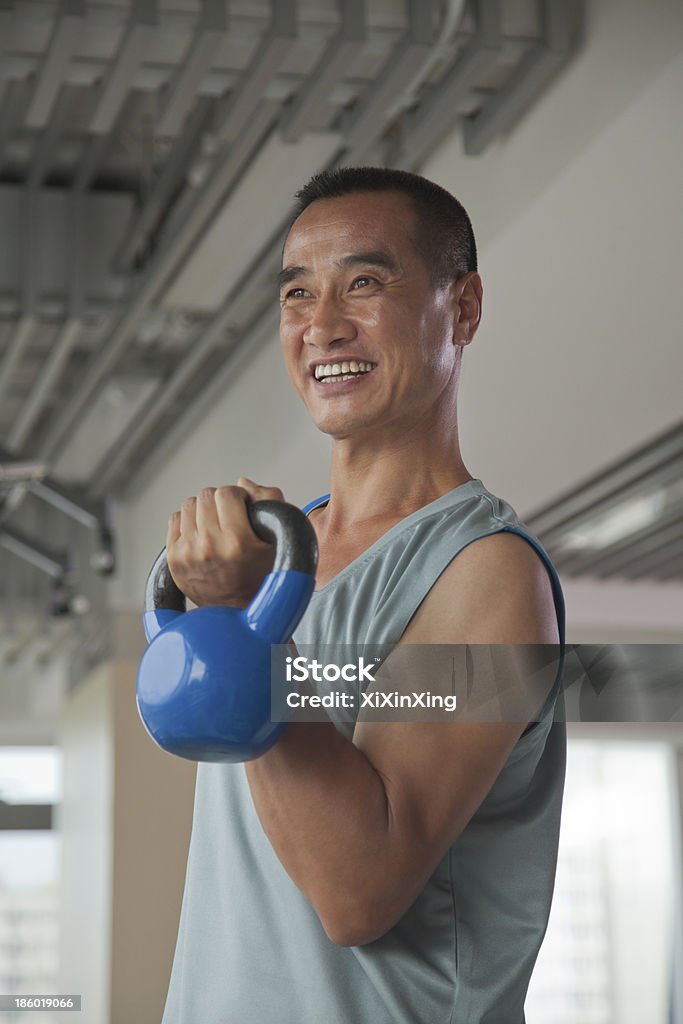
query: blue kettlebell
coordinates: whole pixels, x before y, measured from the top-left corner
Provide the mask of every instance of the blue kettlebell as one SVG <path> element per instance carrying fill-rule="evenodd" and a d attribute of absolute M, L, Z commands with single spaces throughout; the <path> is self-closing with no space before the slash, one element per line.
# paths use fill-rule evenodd
<path fill-rule="evenodd" d="M 276 562 L 247 609 L 208 606 L 186 611 L 186 599 L 171 577 L 164 549 L 155 562 L 147 580 L 143 624 L 149 644 L 140 662 L 137 679 L 137 706 L 143 722 L 152 739 L 165 751 L 194 761 L 243 762 L 260 756 L 276 742 L 288 723 L 271 721 L 271 644 L 286 643 L 305 612 L 314 588 L 318 553 L 315 532 L 307 517 L 295 506 L 278 501 L 260 501 L 246 506 L 253 531 L 264 541 L 276 544 Z"/>

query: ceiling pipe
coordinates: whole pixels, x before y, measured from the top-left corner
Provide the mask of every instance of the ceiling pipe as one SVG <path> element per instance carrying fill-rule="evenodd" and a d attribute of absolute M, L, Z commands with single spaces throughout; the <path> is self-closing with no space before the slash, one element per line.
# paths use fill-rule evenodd
<path fill-rule="evenodd" d="M 255 113 L 268 86 L 295 44 L 297 35 L 297 0 L 272 0 L 270 23 L 260 42 L 249 69 L 229 94 L 225 105 L 225 109 L 214 130 L 215 136 L 219 143 L 235 142 L 246 129 Z"/>
<path fill-rule="evenodd" d="M 37 257 L 37 210 L 37 194 L 34 189 L 25 193 L 22 211 L 23 227 L 20 252 L 21 296 L 21 314 L 12 334 L 5 345 L 5 351 L 0 369 L 0 403 L 3 400 L 11 385 L 15 370 L 22 359 L 32 339 L 37 324 L 36 307 L 36 288 L 35 265 Z"/>
<path fill-rule="evenodd" d="M 459 117 L 458 103 L 497 60 L 501 51 L 501 23 L 500 0 L 479 0 L 476 9 L 476 30 L 457 57 L 453 65 L 421 100 L 415 108 L 406 112 L 401 128 L 401 137 L 386 156 L 390 164 L 411 169 L 419 167 L 432 150 L 444 137 L 444 133 L 455 124 Z"/>
<path fill-rule="evenodd" d="M 574 50 L 574 38 L 581 5 L 579 0 L 543 0 L 541 7 L 543 26 L 543 38 L 527 52 L 503 88 L 496 91 L 477 113 L 465 119 L 463 133 L 465 153 L 469 155 L 480 155 L 495 136 L 512 127 L 569 59 Z"/>
<path fill-rule="evenodd" d="M 434 39 L 434 16 L 440 5 L 440 0 L 409 0 L 409 24 L 405 33 L 398 41 L 379 75 L 363 92 L 353 108 L 341 114 L 338 126 L 346 141 L 348 150 L 343 161 L 350 163 L 360 162 L 385 128 L 388 119 L 387 112 L 395 102 L 395 97 L 402 94 L 406 75 L 412 83 L 419 80 L 426 64 L 431 67 L 432 56 L 431 49 Z"/>
<path fill-rule="evenodd" d="M 119 49 L 104 75 L 99 87 L 97 102 L 89 123 L 89 131 L 94 135 L 104 136 L 112 131 L 135 75 L 143 61 L 154 33 L 158 26 L 158 13 L 156 0 L 132 0 L 130 13 Z"/>
<path fill-rule="evenodd" d="M 69 197 L 67 211 L 71 238 L 72 258 L 69 263 L 69 291 L 67 316 L 31 391 L 21 408 L 9 432 L 6 443 L 12 453 L 20 451 L 39 417 L 54 386 L 60 378 L 72 352 L 82 334 L 83 328 L 83 295 L 81 274 L 85 257 L 83 246 L 83 196 L 73 191 Z"/>
<path fill-rule="evenodd" d="M 227 10 L 225 0 L 204 0 L 203 9 L 187 52 L 167 89 L 167 94 L 157 128 L 157 135 L 180 135 L 187 115 L 197 98 L 199 87 L 212 65 L 215 56 L 228 30 Z"/>
<path fill-rule="evenodd" d="M 29 537 L 21 531 L 4 525 L 0 529 L 0 546 L 40 571 L 55 579 L 62 579 L 68 569 L 66 554 L 54 550 Z"/>
<path fill-rule="evenodd" d="M 285 105 L 280 122 L 280 130 L 284 143 L 296 143 L 304 132 L 321 128 L 323 114 L 333 90 L 345 76 L 351 63 L 361 51 L 367 37 L 366 10 L 365 0 L 341 0 L 341 23 L 339 29 L 331 39 L 311 74 L 301 85 L 298 91 Z"/>
<path fill-rule="evenodd" d="M 447 0 L 441 25 L 437 37 L 431 46 L 429 54 L 411 82 L 402 92 L 396 103 L 387 110 L 387 117 L 391 118 L 401 111 L 415 105 L 419 98 L 420 90 L 431 74 L 439 61 L 452 45 L 464 15 L 467 0 Z"/>
<path fill-rule="evenodd" d="M 69 64 L 80 43 L 86 19 L 86 7 L 85 0 L 61 0 L 55 20 L 55 25 L 47 52 L 40 65 L 25 123 L 28 129 L 44 129 L 49 121 Z"/>
<path fill-rule="evenodd" d="M 186 210 L 182 221 L 157 254 L 136 288 L 128 298 L 120 315 L 104 338 L 101 349 L 92 361 L 76 393 L 72 395 L 52 424 L 40 449 L 40 458 L 52 459 L 63 449 L 70 435 L 129 345 L 132 334 L 140 323 L 149 305 L 161 291 L 171 276 L 187 258 L 217 206 L 224 198 L 246 167 L 252 154 L 271 129 L 279 110 L 278 102 L 265 100 L 252 120 L 248 128 L 234 146 L 223 149 L 217 154 L 212 174 L 194 196 L 191 205 Z"/>
<path fill-rule="evenodd" d="M 153 188 L 145 199 L 131 228 L 126 234 L 112 260 L 113 269 L 120 274 L 130 273 L 141 249 L 148 241 L 166 208 L 183 182 L 201 147 L 202 138 L 209 128 L 215 101 L 208 97 L 200 97 L 185 129 L 178 138 Z"/>

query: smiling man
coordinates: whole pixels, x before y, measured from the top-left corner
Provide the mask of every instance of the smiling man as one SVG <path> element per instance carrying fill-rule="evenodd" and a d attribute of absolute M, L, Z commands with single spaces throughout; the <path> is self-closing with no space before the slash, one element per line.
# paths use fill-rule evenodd
<path fill-rule="evenodd" d="M 537 705 L 521 721 L 374 721 L 370 718 L 292 723 L 272 749 L 247 765 L 199 764 L 194 821 L 180 929 L 163 1024 L 495 1024 L 522 1024 L 527 985 L 547 924 L 555 873 L 566 746 L 564 727 L 553 715 L 561 680 L 553 667 Z M 307 507 L 321 550 L 314 597 L 294 637 L 297 645 L 380 644 L 404 653 L 413 645 L 563 645 L 565 616 L 559 582 L 550 560 L 507 503 L 491 493 L 464 465 L 458 441 L 457 396 L 463 350 L 476 336 L 483 302 L 471 223 L 461 204 L 441 188 L 415 175 L 376 168 L 348 168 L 317 175 L 298 195 L 299 207 L 285 243 L 280 281 L 281 337 L 287 373 L 316 426 L 332 438 L 330 493 Z M 241 478 L 237 485 L 206 489 L 170 517 L 168 561 L 178 585 L 197 604 L 247 605 L 272 561 L 272 552 L 249 529 L 244 503 L 263 498 L 283 500 L 283 491 Z M 411 677 L 413 690 L 432 690 L 435 679 Z M 479 414 L 496 423 L 496 409 L 485 404 Z M 502 440 L 512 425 L 498 424 Z"/>

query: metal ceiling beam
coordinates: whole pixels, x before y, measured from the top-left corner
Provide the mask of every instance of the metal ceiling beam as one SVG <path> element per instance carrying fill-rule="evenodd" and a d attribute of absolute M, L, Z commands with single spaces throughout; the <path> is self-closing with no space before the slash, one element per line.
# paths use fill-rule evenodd
<path fill-rule="evenodd" d="M 30 343 L 38 323 L 37 318 L 29 313 L 24 313 L 19 319 L 11 336 L 8 340 L 6 349 L 0 369 L 0 401 L 2 401 L 10 387 L 16 368 L 23 357 Z"/>
<path fill-rule="evenodd" d="M 277 335 L 279 311 L 276 303 L 270 303 L 257 317 L 255 321 L 239 338 L 229 353 L 227 359 L 212 376 L 209 383 L 189 406 L 176 415 L 160 441 L 148 452 L 144 462 L 121 470 L 111 485 L 128 499 L 139 492 L 151 473 L 164 465 L 166 460 L 192 427 L 234 384 L 246 366 L 262 349 L 262 345 Z"/>
<path fill-rule="evenodd" d="M 36 151 L 32 159 L 26 184 L 29 189 L 38 189 L 50 172 L 56 148 L 59 138 L 63 133 L 75 91 L 75 86 L 65 84 L 59 91 L 52 114 L 46 128 L 41 134 Z"/>
<path fill-rule="evenodd" d="M 37 259 L 37 228 L 38 220 L 36 190 L 29 189 L 24 193 L 21 213 L 22 227 L 19 256 L 21 300 L 21 315 L 12 334 L 7 340 L 0 370 L 0 403 L 3 400 L 12 383 L 15 371 L 27 350 L 38 322 L 36 314 L 36 281 L 35 266 Z"/>
<path fill-rule="evenodd" d="M 331 39 L 313 71 L 302 83 L 297 94 L 290 100 L 283 111 L 280 127 L 283 141 L 295 144 L 304 132 L 321 128 L 324 110 L 329 103 L 330 96 L 337 85 L 345 77 L 352 62 L 362 49 L 367 37 L 365 0 L 342 0 L 342 18 L 339 30 Z"/>
<path fill-rule="evenodd" d="M 613 506 L 615 502 L 627 494 L 625 488 L 640 490 L 660 483 L 660 475 L 675 473 L 670 479 L 677 479 L 682 475 L 679 468 L 683 457 L 683 422 L 634 451 L 629 453 L 571 491 L 559 495 L 552 504 L 525 517 L 525 522 L 538 535 L 542 535 L 543 544 L 548 539 L 553 541 L 581 521 Z"/>
<path fill-rule="evenodd" d="M 46 360 L 41 369 L 26 402 L 22 405 L 6 439 L 7 446 L 14 452 L 21 450 L 52 392 L 60 378 L 69 359 L 82 334 L 83 322 L 79 317 L 69 316 L 63 324 Z"/>
<path fill-rule="evenodd" d="M 26 86 L 23 80 L 14 80 L 6 82 L 6 87 L 0 110 L 0 168 L 4 164 L 7 146 L 14 135 L 22 118 L 26 99 Z"/>
<path fill-rule="evenodd" d="M 32 494 L 70 518 L 91 529 L 95 529 L 103 526 L 104 512 L 101 506 L 96 506 L 90 501 L 80 497 L 76 498 L 71 496 L 52 482 L 33 480 L 29 484 L 28 489 Z"/>
<path fill-rule="evenodd" d="M 657 580 L 664 581 L 680 577 L 683 579 L 683 557 L 679 557 L 672 560 L 670 558 L 666 565 L 652 573 Z"/>
<path fill-rule="evenodd" d="M 500 0 L 479 0 L 476 9 L 477 26 L 474 34 L 457 58 L 453 66 L 432 88 L 419 105 L 406 116 L 402 140 L 396 152 L 389 157 L 389 163 L 411 168 L 418 167 L 455 123 L 459 115 L 458 102 L 464 98 L 480 78 L 485 75 L 500 56 L 502 42 Z"/>
<path fill-rule="evenodd" d="M 107 452 L 92 474 L 93 482 L 92 492 L 98 495 L 106 494 L 111 484 L 125 467 L 131 455 L 169 407 L 182 393 L 188 382 L 220 341 L 225 327 L 224 318 L 215 317 L 209 326 L 200 331 L 188 342 L 187 353 L 167 380 L 161 384 L 140 418 L 136 420 L 124 437 L 117 440 L 113 449 Z"/>
<path fill-rule="evenodd" d="M 538 97 L 570 57 L 573 50 L 573 33 L 577 17 L 577 0 L 543 0 L 542 6 L 543 26 L 543 39 L 529 50 L 505 84 L 488 99 L 478 113 L 465 119 L 463 127 L 465 152 L 469 155 L 480 155 L 494 137 L 511 128 Z"/>
<path fill-rule="evenodd" d="M 81 524 L 89 528 L 100 528 L 106 525 L 106 511 L 103 505 L 80 493 L 64 488 L 47 476 L 48 466 L 44 463 L 16 459 L 4 448 L 0 446 L 0 481 L 15 481 L 14 487 L 5 496 L 3 503 L 0 507 L 0 527 L 14 513 L 26 494 L 30 493 Z"/>
<path fill-rule="evenodd" d="M 86 192 L 97 172 L 105 152 L 109 145 L 111 140 L 108 134 L 92 136 L 86 144 L 86 152 L 77 170 L 72 187 L 75 193 Z"/>
<path fill-rule="evenodd" d="M 205 0 L 202 13 L 187 52 L 168 88 L 165 103 L 161 112 L 157 129 L 157 134 L 174 136 L 180 134 L 187 115 L 197 98 L 198 91 L 226 34 L 228 26 L 225 0 Z"/>
<path fill-rule="evenodd" d="M 268 284 L 274 284 L 279 263 L 279 245 L 269 245 L 265 248 L 271 254 L 270 259 L 259 260 L 259 272 L 255 275 L 251 268 L 247 268 L 228 296 L 207 324 L 203 324 L 187 344 L 187 354 L 168 379 L 161 384 L 142 418 L 133 424 L 123 438 L 118 438 L 112 449 L 106 453 L 92 475 L 91 493 L 97 496 L 108 494 L 130 471 L 130 459 L 147 436 L 180 398 L 187 384 L 214 348 L 220 344 L 231 319 L 235 317 L 235 296 L 245 299 L 246 293 L 262 297 L 269 294 Z M 232 350 L 248 348 L 258 351 L 256 335 L 260 335 L 263 324 L 267 322 L 269 329 L 276 325 L 279 313 L 276 303 L 268 300 L 266 308 L 257 314 L 255 320 L 241 336 L 234 339 L 228 359 L 232 367 Z M 213 395 L 217 378 L 224 379 L 225 370 L 222 366 L 208 390 Z"/>
<path fill-rule="evenodd" d="M 41 448 L 41 457 L 50 459 L 60 450 L 129 344 L 132 333 L 136 329 L 150 304 L 186 258 L 209 219 L 246 167 L 255 150 L 271 129 L 279 109 L 276 101 L 263 101 L 248 128 L 234 146 L 218 152 L 214 165 L 213 173 L 184 210 L 182 221 L 164 242 L 136 290 L 127 298 L 119 317 L 103 341 L 101 349 L 92 361 L 76 393 L 71 396 L 55 419 Z"/>
<path fill-rule="evenodd" d="M 209 124 L 214 101 L 206 97 L 202 97 L 192 114 L 188 125 L 175 142 L 173 149 L 165 162 L 159 178 L 145 200 L 134 223 L 124 238 L 112 261 L 112 265 L 115 271 L 121 273 L 129 272 L 138 252 L 183 181 L 192 162 L 197 156 L 201 143 L 201 139 Z"/>
<path fill-rule="evenodd" d="M 660 571 L 666 572 L 670 566 L 680 564 L 682 558 L 676 557 L 680 554 L 681 548 L 680 546 L 674 552 L 670 547 L 666 550 L 653 552 L 648 558 L 641 559 L 639 564 L 632 567 L 628 565 L 617 569 L 609 575 L 625 579 L 642 579 L 658 577 Z"/>
<path fill-rule="evenodd" d="M 61 0 L 56 17 L 55 26 L 47 51 L 39 70 L 25 123 L 28 128 L 38 129 L 45 128 L 48 122 L 61 85 L 64 83 L 66 71 L 72 57 L 79 46 L 86 18 L 86 7 L 85 0 Z"/>
<path fill-rule="evenodd" d="M 375 142 L 384 129 L 386 122 L 386 109 L 392 107 L 408 83 L 413 80 L 426 60 L 431 60 L 431 47 L 434 37 L 434 16 L 441 5 L 440 0 L 409 0 L 409 27 L 389 55 L 381 72 L 372 84 L 365 90 L 352 111 L 341 116 L 339 128 L 345 138 L 350 152 L 345 159 L 352 163 L 358 162 Z"/>
<path fill-rule="evenodd" d="M 89 123 L 89 132 L 98 135 L 104 135 L 112 131 L 122 106 L 130 91 L 135 75 L 145 56 L 158 22 L 157 0 L 132 0 L 132 4 L 121 43 L 115 56 L 107 68 L 99 88 L 99 94 L 95 109 Z"/>
<path fill-rule="evenodd" d="M 282 63 L 296 41 L 297 31 L 297 13 L 295 0 L 272 0 L 272 14 L 270 24 L 262 39 L 248 70 L 231 92 L 222 117 L 215 129 L 215 136 L 221 143 L 235 141 L 246 129 L 258 106 L 267 87 L 278 72 Z"/>
<path fill-rule="evenodd" d="M 567 532 L 597 520 L 602 514 L 610 511 L 617 505 L 625 504 L 629 499 L 639 497 L 649 492 L 662 488 L 683 479 L 683 455 L 671 459 L 662 465 L 656 464 L 648 471 L 634 479 L 630 485 L 614 488 L 610 493 L 594 504 L 587 507 L 584 512 L 578 513 L 565 527 L 556 527 L 543 533 L 543 543 L 553 547 L 556 543 L 563 551 L 563 539 Z"/>
<path fill-rule="evenodd" d="M 27 535 L 22 531 L 3 525 L 0 529 L 0 546 L 52 578 L 61 579 L 64 575 L 68 567 L 66 555 L 35 540 Z"/>
<path fill-rule="evenodd" d="M 559 571 L 566 571 L 577 573 L 594 568 L 605 560 L 628 550 L 638 553 L 638 544 L 642 541 L 646 541 L 671 525 L 678 525 L 683 519 L 683 499 L 671 503 L 657 520 L 618 540 L 603 549 L 595 549 L 567 552 L 554 552 L 553 557 L 554 563 Z"/>
<path fill-rule="evenodd" d="M 67 211 L 71 239 L 70 244 L 72 257 L 69 263 L 69 278 L 68 315 L 39 373 L 31 391 L 10 429 L 6 442 L 8 448 L 13 452 L 21 450 L 52 392 L 60 378 L 74 348 L 83 332 L 83 279 L 82 274 L 85 256 L 83 245 L 83 196 L 73 192 L 69 197 Z"/>
<path fill-rule="evenodd" d="M 591 575 L 600 578 L 605 578 L 626 569 L 630 577 L 634 571 L 638 575 L 642 567 L 648 564 L 654 558 L 659 558 L 664 550 L 670 553 L 678 544 L 678 550 L 683 551 L 683 528 L 680 518 L 666 528 L 654 530 L 651 535 L 628 547 L 617 555 L 604 559 L 600 559 L 590 567 Z"/>

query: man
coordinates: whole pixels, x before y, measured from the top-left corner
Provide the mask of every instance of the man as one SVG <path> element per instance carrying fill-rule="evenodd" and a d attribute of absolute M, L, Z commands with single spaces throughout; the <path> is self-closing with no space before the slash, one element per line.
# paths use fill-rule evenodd
<path fill-rule="evenodd" d="M 245 766 L 199 764 L 192 839 L 178 943 L 163 1024 L 334 1024 L 480 1024 L 521 1024 L 528 981 L 547 923 L 555 871 L 566 740 L 561 722 L 552 722 L 559 679 L 554 670 L 536 710 L 523 721 L 379 722 L 293 722 L 270 751 Z M 287 372 L 317 427 L 332 437 L 331 494 L 307 508 L 321 549 L 316 592 L 294 638 L 296 643 L 423 645 L 541 645 L 563 643 L 563 600 L 554 568 L 509 507 L 468 472 L 459 451 L 456 402 L 463 350 L 474 339 L 481 316 L 482 290 L 470 220 L 458 201 L 430 181 L 401 172 L 359 167 L 317 175 L 298 195 L 300 206 L 285 243 L 280 281 L 281 339 Z M 197 604 L 247 605 L 272 562 L 272 550 L 253 536 L 245 512 L 246 500 L 284 499 L 283 491 L 241 478 L 236 487 L 207 488 L 170 517 L 168 561 L 179 587 Z"/>

